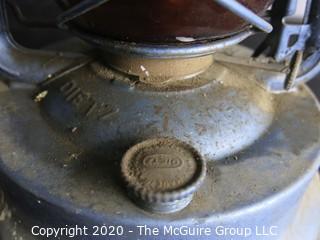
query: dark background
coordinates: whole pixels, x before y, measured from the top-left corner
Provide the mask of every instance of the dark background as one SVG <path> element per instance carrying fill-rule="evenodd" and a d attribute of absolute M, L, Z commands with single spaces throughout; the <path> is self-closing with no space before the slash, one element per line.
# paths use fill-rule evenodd
<path fill-rule="evenodd" d="M 320 77 L 318 77 L 313 80 L 309 82 L 309 84 L 312 89 L 317 95 L 320 99 Z"/>

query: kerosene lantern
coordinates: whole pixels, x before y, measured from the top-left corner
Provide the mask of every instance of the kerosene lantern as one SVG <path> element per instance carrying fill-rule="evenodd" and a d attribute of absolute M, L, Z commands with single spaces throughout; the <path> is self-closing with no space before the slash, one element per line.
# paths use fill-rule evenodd
<path fill-rule="evenodd" d="M 86 41 L 89 47 L 78 52 L 25 49 L 15 42 L 11 34 L 7 15 L 9 6 L 21 17 L 23 12 L 14 1 L 0 0 L 0 70 L 1 75 L 0 98 L 0 211 L 0 238 L 5 240 L 24 239 L 182 239 L 295 239 L 318 240 L 320 225 L 320 182 L 319 178 L 320 128 L 319 102 L 304 83 L 317 75 L 320 70 L 319 32 L 320 4 L 317 0 L 57 0 L 62 12 L 54 21 L 56 27 Z M 251 46 L 240 44 L 247 38 L 251 39 Z M 257 35 L 265 39 L 261 44 L 256 44 Z"/>

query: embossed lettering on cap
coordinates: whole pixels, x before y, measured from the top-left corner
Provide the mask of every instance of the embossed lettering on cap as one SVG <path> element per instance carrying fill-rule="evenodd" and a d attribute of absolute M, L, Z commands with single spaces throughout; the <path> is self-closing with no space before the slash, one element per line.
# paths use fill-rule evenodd
<path fill-rule="evenodd" d="M 126 182 L 128 188 L 134 197 L 136 202 L 145 208 L 154 212 L 172 212 L 180 210 L 188 205 L 192 199 L 193 194 L 198 188 L 204 179 L 205 173 L 205 164 L 203 160 L 195 149 L 186 143 L 170 138 L 158 138 L 148 140 L 138 144 L 129 149 L 122 159 L 121 169 L 123 177 Z"/>
<path fill-rule="evenodd" d="M 177 168 L 181 166 L 182 164 L 182 160 L 178 157 L 173 156 L 168 154 L 152 154 L 154 155 L 147 156 L 143 159 L 143 163 L 145 167 L 154 168 Z"/>

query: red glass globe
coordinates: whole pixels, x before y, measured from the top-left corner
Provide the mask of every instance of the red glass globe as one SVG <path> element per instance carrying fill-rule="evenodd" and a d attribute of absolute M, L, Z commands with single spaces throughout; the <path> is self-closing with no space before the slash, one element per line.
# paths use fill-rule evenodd
<path fill-rule="evenodd" d="M 217 4 L 212 0 L 110 0 L 110 1 L 86 14 L 75 21 L 78 26 L 88 32 L 116 40 L 143 43 L 170 43 L 187 42 L 195 40 L 205 40 L 223 37 L 243 30 L 248 24 L 231 12 Z M 273 0 L 238 0 L 240 2 L 259 15 L 264 15 L 265 11 L 270 5 Z M 80 0 L 63 0 L 65 8 L 68 8 L 82 1 Z"/>

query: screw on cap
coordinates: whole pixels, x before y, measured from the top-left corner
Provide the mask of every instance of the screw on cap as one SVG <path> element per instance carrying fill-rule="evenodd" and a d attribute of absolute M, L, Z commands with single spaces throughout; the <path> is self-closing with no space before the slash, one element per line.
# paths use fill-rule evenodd
<path fill-rule="evenodd" d="M 127 151 L 122 159 L 121 168 L 122 174 L 125 181 L 131 197 L 136 203 L 145 209 L 153 212 L 162 213 L 167 213 L 176 212 L 183 209 L 192 201 L 193 195 L 201 185 L 205 177 L 206 171 L 205 163 L 198 152 L 194 148 L 187 144 L 178 140 L 169 138 L 157 138 L 144 141 L 134 146 Z"/>

